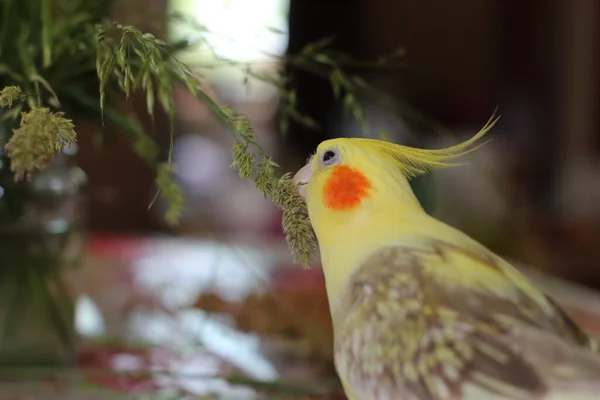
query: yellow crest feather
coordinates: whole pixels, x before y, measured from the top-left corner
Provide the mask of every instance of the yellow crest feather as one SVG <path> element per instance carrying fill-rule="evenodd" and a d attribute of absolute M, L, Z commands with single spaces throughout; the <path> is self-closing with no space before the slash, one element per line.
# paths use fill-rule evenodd
<path fill-rule="evenodd" d="M 463 164 L 449 162 L 452 160 L 465 155 L 476 150 L 486 144 L 489 140 L 470 148 L 468 148 L 474 144 L 486 134 L 498 121 L 499 117 L 494 113 L 486 123 L 482 129 L 469 139 L 456 145 L 443 149 L 420 149 L 374 139 L 360 139 L 366 142 L 376 150 L 384 153 L 392 157 L 394 161 L 398 164 L 407 177 L 412 178 L 427 173 L 436 168 L 455 167 Z"/>

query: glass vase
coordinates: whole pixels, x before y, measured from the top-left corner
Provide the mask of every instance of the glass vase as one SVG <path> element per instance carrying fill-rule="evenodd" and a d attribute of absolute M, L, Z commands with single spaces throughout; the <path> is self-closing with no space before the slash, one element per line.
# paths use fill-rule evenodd
<path fill-rule="evenodd" d="M 63 153 L 56 156 L 47 168 L 37 174 L 28 182 L 14 183 L 6 159 L 0 159 L 0 245 L 0 365 L 8 366 L 25 365 L 67 365 L 75 362 L 78 338 L 75 328 L 75 306 L 79 292 L 79 278 L 85 241 L 85 173 L 75 165 L 72 155 Z"/>

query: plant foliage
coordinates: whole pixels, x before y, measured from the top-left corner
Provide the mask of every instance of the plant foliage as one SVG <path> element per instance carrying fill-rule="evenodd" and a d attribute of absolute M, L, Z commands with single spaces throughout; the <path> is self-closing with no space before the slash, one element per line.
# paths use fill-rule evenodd
<path fill-rule="evenodd" d="M 147 111 L 152 117 L 158 104 L 171 119 L 171 151 L 173 136 L 172 127 L 176 112 L 173 91 L 177 85 L 183 85 L 195 98 L 204 103 L 217 119 L 226 125 L 235 137 L 232 165 L 242 178 L 252 180 L 259 191 L 273 199 L 284 211 L 283 227 L 295 258 L 306 266 L 310 262 L 315 246 L 305 206 L 293 188 L 288 175 L 278 176 L 276 170 L 278 166 L 261 147 L 247 118 L 213 99 L 198 80 L 206 66 L 188 66 L 177 60 L 177 52 L 198 44 L 185 42 L 169 43 L 133 26 L 109 21 L 109 11 L 115 0 L 0 0 L 0 89 L 1 123 L 15 128 L 5 141 L 3 156 L 9 160 L 14 179 L 25 179 L 46 166 L 56 152 L 77 141 L 76 127 L 64 114 L 95 120 L 103 127 L 117 127 L 126 134 L 135 153 L 156 169 L 156 186 L 167 202 L 166 220 L 172 224 L 177 223 L 183 204 L 183 196 L 175 179 L 170 150 L 167 160 L 159 158 L 159 148 L 153 137 L 142 129 L 127 98 L 135 93 L 143 94 Z M 281 101 L 281 133 L 287 132 L 290 119 L 316 129 L 317 123 L 299 110 L 293 83 L 283 67 L 288 66 L 309 71 L 329 81 L 334 94 L 366 130 L 367 122 L 358 97 L 370 90 L 365 82 L 357 76 L 346 72 L 347 68 L 391 67 L 403 55 L 400 51 L 370 63 L 360 63 L 329 49 L 330 39 L 325 39 L 307 46 L 298 54 L 272 58 L 282 67 L 276 74 L 270 75 L 258 72 L 249 66 L 222 59 L 222 65 L 239 66 L 250 77 L 269 83 L 278 89 Z M 168 16 L 181 21 L 191 21 L 182 16 Z M 204 27 L 195 25 L 199 32 L 209 32 Z"/>

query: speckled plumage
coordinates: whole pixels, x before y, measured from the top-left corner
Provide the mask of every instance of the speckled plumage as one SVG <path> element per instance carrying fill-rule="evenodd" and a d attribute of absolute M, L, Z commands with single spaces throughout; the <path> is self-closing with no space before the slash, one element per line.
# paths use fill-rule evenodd
<path fill-rule="evenodd" d="M 469 236 L 425 213 L 411 189 L 407 179 L 429 169 L 450 166 L 453 158 L 469 151 L 465 148 L 485 133 L 489 126 L 464 143 L 442 150 L 413 149 L 370 139 L 335 139 L 322 142 L 307 165 L 295 175 L 299 191 L 306 201 L 310 219 L 319 243 L 335 337 L 335 365 L 349 400 L 600 400 L 600 359 L 595 341 L 589 337 L 548 297 L 508 263 Z M 369 185 L 361 185 L 360 197 L 348 207 L 332 207 L 330 203 L 332 179 L 347 192 L 352 186 L 338 183 L 340 167 L 352 170 L 354 180 L 359 174 Z"/>
<path fill-rule="evenodd" d="M 558 361 L 559 355 L 545 354 L 531 362 L 525 355 L 529 344 L 525 339 L 536 339 L 551 332 L 559 336 L 567 343 L 582 349 L 595 350 L 595 343 L 572 322 L 570 318 L 548 300 L 544 307 L 516 288 L 502 293 L 486 284 L 496 282 L 496 278 L 483 279 L 478 286 L 463 284 L 460 278 L 437 273 L 452 257 L 467 267 L 469 263 L 479 264 L 489 275 L 503 275 L 502 268 L 510 268 L 488 255 L 481 255 L 438 240 L 429 240 L 422 249 L 404 246 L 391 246 L 374 253 L 355 273 L 345 295 L 350 299 L 347 310 L 341 311 L 346 316 L 336 329 L 335 348 L 336 368 L 358 399 L 380 400 L 395 399 L 461 399 L 475 389 L 509 399 L 543 399 L 549 389 L 548 379 L 589 379 L 595 372 L 600 378 L 600 363 L 587 360 L 584 351 L 581 362 L 586 368 L 566 377 L 559 367 L 553 371 L 543 362 Z M 519 334 L 521 328 L 533 333 L 528 336 Z M 396 397 L 400 392 L 406 397 Z M 539 330 L 540 337 L 533 334 Z"/>

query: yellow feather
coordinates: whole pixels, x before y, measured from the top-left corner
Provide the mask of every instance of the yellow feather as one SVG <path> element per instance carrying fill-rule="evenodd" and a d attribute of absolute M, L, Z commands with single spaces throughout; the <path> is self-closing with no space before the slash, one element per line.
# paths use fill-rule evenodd
<path fill-rule="evenodd" d="M 470 153 L 478 149 L 489 142 L 488 140 L 473 147 L 470 147 L 476 143 L 495 125 L 500 117 L 494 114 L 486 123 L 482 129 L 469 139 L 463 142 L 445 149 L 424 149 L 414 148 L 380 140 L 360 138 L 354 139 L 359 146 L 363 146 L 371 149 L 371 151 L 382 153 L 392 157 L 407 177 L 411 178 L 429 172 L 433 169 L 438 168 L 453 167 L 463 165 L 459 163 L 451 163 L 450 161 Z"/>
<path fill-rule="evenodd" d="M 335 294 L 343 288 L 348 277 L 364 258 L 377 247 L 420 235 L 442 238 L 449 237 L 461 243 L 473 246 L 479 246 L 460 232 L 428 216 L 424 211 L 408 183 L 408 179 L 435 168 L 453 167 L 461 164 L 448 162 L 473 151 L 485 143 L 474 146 L 495 124 L 499 117 L 494 114 L 479 132 L 466 141 L 448 148 L 434 150 L 413 148 L 379 140 L 359 138 L 340 138 L 324 141 L 318 147 L 315 155 L 308 161 L 313 170 L 313 176 L 306 188 L 309 216 L 320 246 L 321 257 L 327 279 L 327 289 L 332 302 L 336 301 Z M 370 197 L 359 209 L 347 212 L 338 212 L 326 209 L 322 200 L 322 192 L 330 173 L 330 169 L 319 165 L 319 155 L 329 148 L 335 148 L 340 152 L 343 164 L 359 170 L 366 175 L 373 185 Z M 353 251 L 343 251 L 347 247 Z"/>
<path fill-rule="evenodd" d="M 425 213 L 411 189 L 408 179 L 433 169 L 458 166 L 452 161 L 481 147 L 480 140 L 498 121 L 494 115 L 476 135 L 459 144 L 439 150 L 417 149 L 372 139 L 344 138 L 328 140 L 320 144 L 303 173 L 310 172 L 308 181 L 303 180 L 303 190 L 312 226 L 318 239 L 336 340 L 336 365 L 348 397 L 353 400 L 371 400 L 387 398 L 420 399 L 419 393 L 438 393 L 425 398 L 462 400 L 479 398 L 510 399 L 527 399 L 543 392 L 551 399 L 573 380 L 554 367 L 558 359 L 579 375 L 583 387 L 600 376 L 600 360 L 590 353 L 596 345 L 549 299 L 514 268 L 469 236 Z M 367 194 L 355 208 L 342 210 L 329 208 L 324 201 L 324 190 L 337 165 L 344 165 L 364 175 L 370 184 Z M 461 381 L 461 397 L 449 396 L 449 388 Z M 334 163 L 328 163 L 323 156 L 331 150 L 335 153 Z M 579 388 L 568 388 L 564 398 L 580 392 Z M 506 330 L 507 326 L 521 327 L 522 334 Z M 520 373 L 524 373 L 533 382 L 523 382 Z M 481 369 L 467 374 L 468 366 Z"/>

